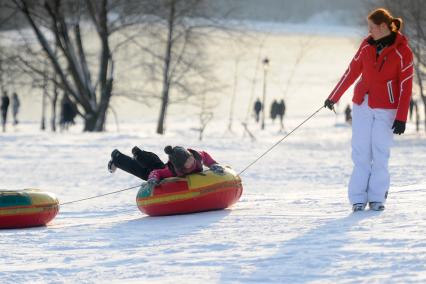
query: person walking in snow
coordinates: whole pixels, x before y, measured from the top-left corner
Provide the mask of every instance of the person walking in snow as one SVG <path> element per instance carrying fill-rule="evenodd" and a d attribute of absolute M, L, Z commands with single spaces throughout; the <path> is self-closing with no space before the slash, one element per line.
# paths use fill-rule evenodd
<path fill-rule="evenodd" d="M 345 109 L 344 114 L 345 112 L 345 122 L 349 124 L 351 124 L 352 120 L 352 116 L 351 113 L 352 111 L 350 105 L 348 104 Z"/>
<path fill-rule="evenodd" d="M 64 95 L 61 102 L 60 119 L 60 126 L 61 130 L 68 130 L 69 126 L 75 124 L 74 120 L 77 114 L 77 108 L 76 106 L 67 95 L 64 94 Z"/>
<path fill-rule="evenodd" d="M 111 173 L 115 172 L 117 168 L 119 168 L 148 182 L 144 185 L 146 190 L 152 193 L 152 190 L 162 179 L 177 176 L 184 176 L 189 174 L 203 171 L 203 165 L 208 166 L 215 174 L 223 174 L 224 170 L 206 151 L 198 151 L 191 149 L 186 149 L 180 146 L 166 146 L 164 150 L 169 158 L 168 162 L 165 165 L 158 156 L 152 152 L 144 151 L 135 146 L 132 150 L 133 159 L 130 157 L 122 153 L 116 149 L 111 152 L 111 159 L 108 164 L 108 169 Z"/>
<path fill-rule="evenodd" d="M 14 92 L 12 98 L 12 106 L 13 122 L 14 125 L 17 125 L 19 122 L 17 118 L 18 113 L 19 111 L 20 105 L 20 101 L 16 92 Z"/>
<path fill-rule="evenodd" d="M 278 113 L 278 103 L 276 99 L 274 99 L 271 105 L 270 112 L 270 117 L 271 117 L 273 124 L 278 114 L 277 111 Z"/>
<path fill-rule="evenodd" d="M 1 105 L 0 107 L 1 111 L 2 127 L 2 131 L 4 132 L 6 131 L 7 115 L 8 110 L 10 102 L 9 95 L 8 97 L 6 90 L 3 94 L 3 95 L 1 98 Z"/>
<path fill-rule="evenodd" d="M 286 107 L 284 100 L 285 99 L 281 99 L 277 106 L 277 115 L 279 116 L 280 122 L 280 130 L 283 130 L 284 128 L 283 119 L 285 115 Z"/>
<path fill-rule="evenodd" d="M 262 111 L 262 104 L 259 98 L 258 97 L 254 105 L 255 121 L 258 122 L 259 122 L 260 114 L 261 109 Z"/>
<path fill-rule="evenodd" d="M 367 18 L 369 31 L 369 35 L 364 39 L 345 73 L 324 103 L 324 107 L 331 109 L 349 87 L 361 75 L 354 89 L 352 119 L 352 158 L 354 165 L 348 188 L 348 196 L 354 212 L 362 210 L 369 204 L 370 209 L 380 211 L 385 209 L 384 205 L 390 185 L 390 177 L 388 167 L 391 146 L 393 142 L 393 133 L 400 135 L 404 133 L 412 90 L 413 70 L 413 56 L 406 37 L 400 31 L 403 21 L 399 18 L 395 18 L 385 9 L 381 8 L 372 11 Z"/>

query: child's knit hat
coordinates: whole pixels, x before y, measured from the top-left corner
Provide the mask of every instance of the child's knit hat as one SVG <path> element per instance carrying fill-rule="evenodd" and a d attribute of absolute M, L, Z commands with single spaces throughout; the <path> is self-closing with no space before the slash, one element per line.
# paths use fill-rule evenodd
<path fill-rule="evenodd" d="M 180 146 L 177 146 L 173 147 L 169 145 L 170 146 L 166 146 L 164 150 L 165 152 L 169 157 L 170 161 L 177 170 L 182 170 L 184 167 L 184 165 L 187 160 L 190 156 L 192 156 L 190 152 L 186 149 Z"/>

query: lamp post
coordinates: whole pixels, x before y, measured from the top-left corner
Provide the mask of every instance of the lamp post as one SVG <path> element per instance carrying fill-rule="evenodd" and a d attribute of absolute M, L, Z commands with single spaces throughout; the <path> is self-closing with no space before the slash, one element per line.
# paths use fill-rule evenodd
<path fill-rule="evenodd" d="M 269 66 L 269 60 L 266 56 L 263 61 L 264 78 L 263 79 L 263 91 L 262 110 L 262 119 L 261 128 L 262 130 L 265 129 L 265 112 L 266 94 L 266 85 L 267 73 Z"/>

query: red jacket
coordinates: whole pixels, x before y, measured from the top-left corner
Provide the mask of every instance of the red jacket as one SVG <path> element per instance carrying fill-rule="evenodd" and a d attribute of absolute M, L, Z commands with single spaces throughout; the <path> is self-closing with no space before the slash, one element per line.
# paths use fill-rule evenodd
<path fill-rule="evenodd" d="M 398 32 L 395 40 L 393 44 L 384 48 L 377 58 L 375 45 L 371 44 L 371 36 L 364 39 L 358 50 L 345 73 L 328 98 L 336 103 L 344 93 L 354 82 L 361 74 L 361 77 L 356 84 L 352 101 L 358 105 L 362 103 L 366 94 L 368 93 L 368 103 L 371 108 L 397 109 L 396 120 L 406 121 L 412 91 L 413 69 L 413 56 L 406 37 Z"/>
<path fill-rule="evenodd" d="M 187 149 L 193 153 L 196 161 L 193 168 L 187 173 L 181 173 L 176 171 L 178 170 L 172 171 L 174 170 L 170 169 L 168 165 L 162 169 L 158 169 L 154 170 L 149 174 L 148 179 L 156 179 L 157 181 L 166 178 L 176 176 L 182 176 L 186 174 L 200 172 L 204 171 L 203 170 L 203 165 L 209 167 L 217 163 L 207 152 L 203 151 L 196 151 L 191 149 Z"/>

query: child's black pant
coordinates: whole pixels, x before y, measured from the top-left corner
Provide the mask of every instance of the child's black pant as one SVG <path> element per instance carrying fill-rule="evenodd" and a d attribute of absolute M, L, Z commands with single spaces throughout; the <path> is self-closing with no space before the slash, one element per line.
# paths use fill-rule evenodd
<path fill-rule="evenodd" d="M 134 159 L 124 154 L 120 153 L 116 155 L 112 158 L 115 166 L 120 169 L 138 177 L 144 180 L 147 180 L 149 175 L 153 169 L 161 169 L 165 167 L 165 165 L 157 155 L 151 152 L 141 150 L 140 149 Z"/>

